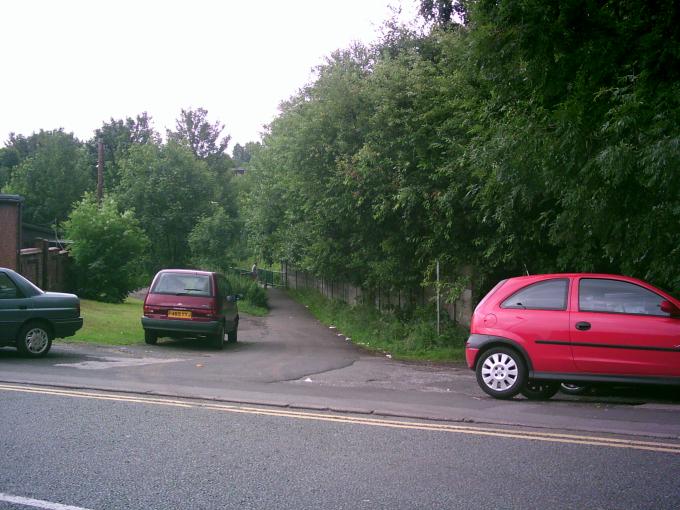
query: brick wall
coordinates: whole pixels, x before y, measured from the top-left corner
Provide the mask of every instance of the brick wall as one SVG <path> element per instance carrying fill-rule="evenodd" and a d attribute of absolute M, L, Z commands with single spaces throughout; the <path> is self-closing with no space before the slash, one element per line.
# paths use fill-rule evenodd
<path fill-rule="evenodd" d="M 23 275 L 43 290 L 60 291 L 68 291 L 66 271 L 68 262 L 68 252 L 55 247 L 50 248 L 48 241 L 37 239 L 33 248 L 21 249 L 22 209 L 23 197 L 16 195 L 0 194 L 0 266 L 12 269 Z"/>
<path fill-rule="evenodd" d="M 6 267 L 17 271 L 19 267 L 19 255 L 21 228 L 21 210 L 23 198 L 16 195 L 4 195 L 0 194 L 0 267 Z"/>

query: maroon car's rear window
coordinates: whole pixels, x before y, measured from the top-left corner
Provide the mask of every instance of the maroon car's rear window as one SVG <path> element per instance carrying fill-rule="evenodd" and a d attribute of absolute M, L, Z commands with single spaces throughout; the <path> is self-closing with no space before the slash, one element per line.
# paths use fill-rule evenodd
<path fill-rule="evenodd" d="M 156 294 L 181 295 L 203 296 L 208 297 L 212 295 L 210 277 L 206 275 L 186 273 L 161 273 L 155 282 L 150 292 Z"/>

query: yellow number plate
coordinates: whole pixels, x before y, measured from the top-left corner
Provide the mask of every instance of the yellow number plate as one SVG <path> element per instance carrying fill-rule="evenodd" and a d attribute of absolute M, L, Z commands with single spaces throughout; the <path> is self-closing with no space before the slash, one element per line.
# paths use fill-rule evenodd
<path fill-rule="evenodd" d="M 179 318 L 188 318 L 188 319 L 192 318 L 192 313 L 191 311 L 171 310 L 169 311 L 168 312 L 168 317 Z"/>

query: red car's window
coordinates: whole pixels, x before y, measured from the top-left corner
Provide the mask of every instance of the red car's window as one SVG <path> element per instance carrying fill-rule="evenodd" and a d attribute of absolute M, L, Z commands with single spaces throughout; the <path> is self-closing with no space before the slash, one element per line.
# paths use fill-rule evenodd
<path fill-rule="evenodd" d="M 660 310 L 660 305 L 664 298 L 649 290 L 633 283 L 607 279 L 581 279 L 579 285 L 579 311 L 618 313 L 667 317 L 671 315 Z"/>
<path fill-rule="evenodd" d="M 567 305 L 568 283 L 569 279 L 551 279 L 532 284 L 516 292 L 501 303 L 501 308 L 512 309 L 560 310 L 566 310 Z"/>
<path fill-rule="evenodd" d="M 210 278 L 208 275 L 187 274 L 177 273 L 162 273 L 158 278 L 150 293 L 159 294 L 182 295 L 201 296 L 208 297 L 212 295 L 211 289 Z"/>

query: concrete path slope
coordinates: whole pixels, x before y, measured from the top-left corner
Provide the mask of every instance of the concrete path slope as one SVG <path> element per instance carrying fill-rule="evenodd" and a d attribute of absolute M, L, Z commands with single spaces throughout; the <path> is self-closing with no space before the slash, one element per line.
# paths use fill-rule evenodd
<path fill-rule="evenodd" d="M 544 427 L 555 429 L 621 433 L 680 439 L 680 395 L 676 392 L 622 394 L 583 398 L 558 396 L 547 402 L 530 402 L 519 398 L 512 401 L 500 401 L 489 398 L 478 388 L 473 373 L 462 364 L 435 364 L 400 362 L 361 349 L 346 341 L 342 332 L 322 325 L 301 305 L 293 301 L 281 290 L 269 289 L 271 312 L 266 318 L 243 317 L 239 332 L 239 342 L 217 352 L 205 342 L 190 340 L 162 340 L 155 346 L 104 347 L 86 344 L 57 342 L 47 359 L 24 360 L 11 349 L 0 349 L 0 381 L 190 397 L 245 403 L 456 421 Z"/>

